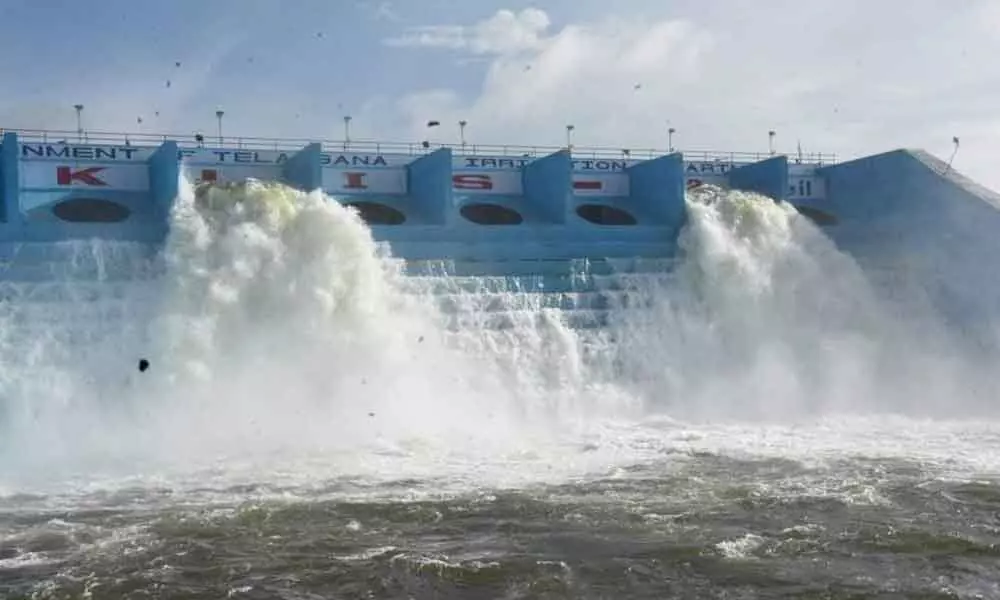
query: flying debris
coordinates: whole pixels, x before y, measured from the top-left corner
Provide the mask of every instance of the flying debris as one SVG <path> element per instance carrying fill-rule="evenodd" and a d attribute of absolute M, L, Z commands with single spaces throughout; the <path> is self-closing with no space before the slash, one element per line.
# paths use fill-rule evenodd
<path fill-rule="evenodd" d="M 952 164 L 956 156 L 959 149 L 960 144 L 960 140 L 958 136 L 953 136 L 952 141 L 954 147 L 951 156 L 950 156 L 944 173 L 948 173 L 952 168 Z"/>

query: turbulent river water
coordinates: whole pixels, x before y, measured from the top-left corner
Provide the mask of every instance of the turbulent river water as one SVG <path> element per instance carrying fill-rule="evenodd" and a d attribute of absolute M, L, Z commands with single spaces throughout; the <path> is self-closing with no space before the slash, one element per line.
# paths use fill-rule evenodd
<path fill-rule="evenodd" d="M 691 193 L 679 260 L 661 273 L 610 277 L 619 284 L 603 328 L 576 329 L 532 292 L 493 292 L 486 305 L 510 309 L 507 328 L 483 328 L 483 294 L 456 293 L 450 276 L 410 276 L 379 248 L 358 216 L 328 199 L 268 183 L 200 189 L 185 184 L 172 216 L 170 239 L 158 253 L 124 243 L 79 243 L 62 246 L 68 266 L 48 283 L 4 283 L 0 309 L 0 593 L 5 598 L 1000 598 L 1000 425 L 995 354 L 967 342 L 918 299 L 886 293 L 793 208 L 750 194 L 709 189 Z M 134 369 L 139 356 L 153 365 L 143 374 Z"/>

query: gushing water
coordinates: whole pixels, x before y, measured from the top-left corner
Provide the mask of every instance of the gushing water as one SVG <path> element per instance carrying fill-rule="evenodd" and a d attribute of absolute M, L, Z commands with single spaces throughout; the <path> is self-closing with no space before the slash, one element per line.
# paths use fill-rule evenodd
<path fill-rule="evenodd" d="M 956 410 L 982 408 L 997 396 L 990 393 L 996 378 L 982 367 L 983 357 L 974 360 L 933 311 L 910 302 L 889 301 L 883 290 L 873 287 L 856 263 L 788 204 L 772 202 L 757 195 L 709 187 L 693 192 L 688 205 L 690 220 L 679 241 L 683 258 L 666 281 L 648 281 L 643 289 L 652 301 L 651 309 L 622 315 L 619 351 L 629 371 L 622 381 L 676 416 L 705 417 L 715 420 L 754 418 L 769 421 L 842 413 L 956 414 Z"/>
<path fill-rule="evenodd" d="M 383 255 L 356 214 L 317 193 L 307 194 L 275 184 L 250 181 L 236 186 L 194 188 L 185 184 L 172 216 L 171 237 L 159 256 L 145 257 L 140 248 L 111 244 L 85 246 L 101 257 L 124 254 L 132 276 L 120 282 L 61 280 L 47 303 L 17 293 L 0 305 L 0 396 L 3 400 L 0 490 L 101 486 L 104 480 L 209 487 L 218 482 L 269 481 L 304 487 L 344 476 L 377 479 L 443 477 L 462 482 L 548 480 L 648 459 L 681 448 L 761 447 L 760 435 L 782 437 L 780 453 L 796 446 L 803 457 L 819 446 L 855 449 L 875 432 L 900 432 L 899 421 L 857 416 L 987 404 L 995 378 L 969 361 L 930 314 L 900 313 L 869 286 L 861 270 L 791 208 L 755 195 L 709 189 L 692 193 L 677 267 L 658 275 L 620 275 L 628 308 L 612 309 L 608 327 L 585 331 L 570 330 L 558 312 L 539 308 L 503 331 L 448 327 L 431 293 L 406 281 L 397 262 Z M 787 422 L 828 417 L 819 428 L 798 434 Z M 455 307 L 472 323 L 473 296 Z M 847 426 L 831 425 L 831 414 L 855 415 Z M 524 306 L 525 293 L 509 293 L 501 301 Z M 142 375 L 134 369 L 139 356 L 153 365 Z M 75 300 L 84 289 L 99 297 L 89 302 Z"/>

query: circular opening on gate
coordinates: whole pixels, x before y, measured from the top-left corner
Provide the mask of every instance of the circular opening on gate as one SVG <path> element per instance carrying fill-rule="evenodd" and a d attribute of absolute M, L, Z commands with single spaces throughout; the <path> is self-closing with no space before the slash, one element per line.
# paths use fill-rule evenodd
<path fill-rule="evenodd" d="M 465 204 L 460 210 L 460 214 L 466 219 L 474 223 L 482 225 L 517 225 L 523 223 L 523 218 L 516 210 L 498 204 L 486 203 Z"/>
<path fill-rule="evenodd" d="M 819 209 L 807 206 L 794 206 L 799 213 L 808 218 L 818 225 L 834 225 L 838 223 L 837 217 Z"/>
<path fill-rule="evenodd" d="M 54 216 L 64 221 L 79 223 L 114 223 L 124 221 L 130 216 L 131 212 L 128 207 L 109 200 L 93 198 L 74 198 L 60 202 L 53 206 L 51 210 Z"/>
<path fill-rule="evenodd" d="M 392 207 L 381 203 L 369 201 L 355 201 L 345 205 L 351 207 L 357 210 L 362 219 L 369 225 L 398 225 L 406 222 L 406 215 L 398 209 Z"/>
<path fill-rule="evenodd" d="M 619 208 L 601 204 L 583 204 L 577 207 L 576 212 L 579 217 L 589 222 L 600 225 L 626 226 L 630 225 L 634 225 L 638 222 L 633 215 L 626 211 Z"/>

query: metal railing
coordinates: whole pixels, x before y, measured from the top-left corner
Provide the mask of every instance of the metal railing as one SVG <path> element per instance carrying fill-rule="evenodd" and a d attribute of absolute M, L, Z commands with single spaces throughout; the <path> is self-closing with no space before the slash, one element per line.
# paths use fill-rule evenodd
<path fill-rule="evenodd" d="M 52 130 L 0 128 L 0 134 L 14 131 L 22 141 L 38 143 L 150 146 L 169 140 L 177 141 L 182 148 L 236 148 L 250 150 L 297 150 L 308 144 L 319 142 L 325 152 L 337 153 L 421 155 L 443 147 L 450 147 L 456 155 L 535 158 L 565 149 L 565 146 L 466 144 L 455 144 L 420 142 L 386 142 L 371 140 L 327 140 L 312 138 L 278 138 L 235 136 L 203 136 L 200 140 L 191 134 L 166 134 Z M 661 156 L 673 152 L 666 149 L 638 148 L 586 147 L 573 145 L 571 149 L 574 159 L 638 160 Z M 768 152 L 742 152 L 674 149 L 683 153 L 686 160 L 712 162 L 755 162 L 775 155 Z M 811 152 L 786 154 L 792 161 L 807 164 L 831 164 L 836 162 L 836 155 L 832 153 Z"/>

